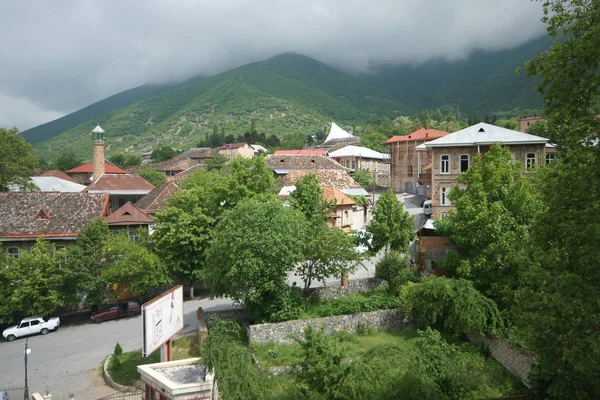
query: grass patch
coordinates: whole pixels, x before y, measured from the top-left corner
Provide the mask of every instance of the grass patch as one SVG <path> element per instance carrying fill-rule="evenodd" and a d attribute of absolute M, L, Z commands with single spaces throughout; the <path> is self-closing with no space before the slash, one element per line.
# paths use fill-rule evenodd
<path fill-rule="evenodd" d="M 381 372 L 377 378 L 382 387 L 382 396 L 386 388 L 391 388 L 392 392 L 407 371 L 407 368 L 417 351 L 414 345 L 417 334 L 416 328 L 407 328 L 396 332 L 379 332 L 369 335 L 354 335 L 342 332 L 333 335 L 347 362 L 355 362 L 364 357 L 371 360 L 372 365 L 378 365 L 385 366 L 385 373 Z M 526 388 L 513 376 L 491 357 L 487 358 L 480 354 L 477 346 L 461 341 L 454 336 L 445 335 L 447 341 L 456 343 L 465 351 L 472 354 L 480 359 L 479 365 L 483 371 L 478 375 L 481 379 L 476 392 L 470 392 L 471 398 L 493 398 L 517 394 L 526 393 Z M 303 355 L 299 345 L 295 344 L 287 345 L 277 345 L 271 343 L 263 345 L 253 345 L 254 352 L 260 365 L 265 371 L 269 371 L 271 367 L 297 364 L 301 362 Z M 270 399 L 295 399 L 302 386 L 295 373 L 291 372 L 274 376 L 270 376 L 268 380 Z M 382 398 L 389 398 L 385 394 Z"/>
<path fill-rule="evenodd" d="M 137 370 L 138 365 L 150 364 L 160 362 L 160 350 L 156 351 L 147 357 L 143 358 L 140 350 L 125 352 L 118 356 L 113 356 L 108 366 L 108 370 L 115 382 L 122 385 L 129 386 L 140 386 L 140 375 Z M 200 350 L 197 335 L 183 337 L 173 341 L 173 359 L 178 360 L 200 356 Z"/>

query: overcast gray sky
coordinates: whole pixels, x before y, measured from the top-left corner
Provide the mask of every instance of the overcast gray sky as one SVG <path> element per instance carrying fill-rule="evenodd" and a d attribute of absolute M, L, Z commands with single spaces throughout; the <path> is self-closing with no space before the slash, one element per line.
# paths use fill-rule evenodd
<path fill-rule="evenodd" d="M 181 80 L 198 74 L 212 74 L 288 51 L 301 53 L 349 71 L 366 71 L 381 63 L 419 63 L 438 57 L 454 60 L 465 57 L 475 49 L 497 50 L 515 47 L 543 33 L 540 3 L 527 0 L 230 0 L 194 1 L 170 0 L 104 1 L 100 0 L 54 1 L 0 0 L 0 56 L 0 126 L 16 126 L 23 130 L 54 119 L 118 92 L 145 83 Z"/>

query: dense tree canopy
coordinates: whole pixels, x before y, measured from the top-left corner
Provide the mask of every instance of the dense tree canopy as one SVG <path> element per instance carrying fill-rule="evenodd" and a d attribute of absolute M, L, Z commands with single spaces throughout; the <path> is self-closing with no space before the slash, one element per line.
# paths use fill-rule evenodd
<path fill-rule="evenodd" d="M 160 185 L 166 178 L 164 174 L 151 167 L 147 167 L 139 171 L 138 174 L 140 176 L 153 185 L 156 186 Z"/>
<path fill-rule="evenodd" d="M 37 161 L 33 148 L 19 134 L 16 128 L 10 129 L 0 128 L 0 191 L 7 191 L 10 185 L 15 185 L 25 187 L 34 187 L 29 178 L 33 169 L 36 165 Z"/>
<path fill-rule="evenodd" d="M 415 228 L 413 219 L 404 208 L 392 190 L 388 188 L 379 198 L 374 208 L 373 215 L 373 219 L 367 230 L 372 236 L 370 248 L 372 251 L 377 252 L 382 249 L 406 252 L 410 243 L 413 239 L 415 235 Z"/>
<path fill-rule="evenodd" d="M 66 171 L 79 166 L 82 164 L 82 159 L 76 155 L 74 151 L 67 151 L 62 153 L 55 158 L 53 164 L 54 168 L 62 171 Z"/>

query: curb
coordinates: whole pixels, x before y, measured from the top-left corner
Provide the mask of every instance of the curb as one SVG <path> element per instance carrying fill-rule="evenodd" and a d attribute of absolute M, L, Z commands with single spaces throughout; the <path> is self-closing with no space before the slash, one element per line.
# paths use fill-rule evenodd
<path fill-rule="evenodd" d="M 108 371 L 108 366 L 111 359 L 113 356 L 111 353 L 105 360 L 103 364 L 103 377 L 106 384 L 112 388 L 118 391 L 123 392 L 131 392 L 139 390 L 137 387 L 126 386 L 118 384 L 113 380 Z"/>

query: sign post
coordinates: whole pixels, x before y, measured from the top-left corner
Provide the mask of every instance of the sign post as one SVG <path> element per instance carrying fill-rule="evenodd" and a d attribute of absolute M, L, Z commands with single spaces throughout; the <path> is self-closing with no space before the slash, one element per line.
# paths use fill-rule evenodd
<path fill-rule="evenodd" d="M 159 296 L 142 305 L 143 335 L 143 346 L 142 353 L 145 358 L 160 347 L 161 349 L 161 361 L 172 361 L 172 339 L 175 334 L 183 328 L 183 286 L 179 285 L 165 292 Z"/>

